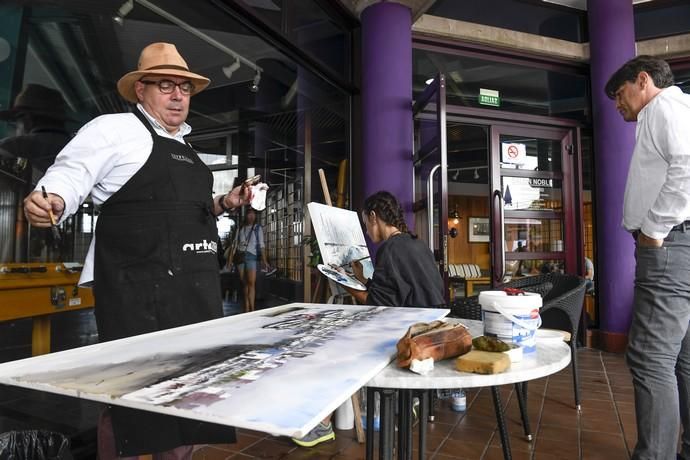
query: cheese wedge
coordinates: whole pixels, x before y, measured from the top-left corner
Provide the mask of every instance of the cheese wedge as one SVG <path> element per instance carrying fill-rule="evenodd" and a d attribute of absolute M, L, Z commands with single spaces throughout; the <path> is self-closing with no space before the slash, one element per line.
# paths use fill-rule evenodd
<path fill-rule="evenodd" d="M 472 350 L 456 359 L 456 370 L 481 374 L 494 374 L 503 372 L 509 368 L 511 361 L 509 356 L 504 353 L 496 352 L 489 352 L 476 350 Z"/>

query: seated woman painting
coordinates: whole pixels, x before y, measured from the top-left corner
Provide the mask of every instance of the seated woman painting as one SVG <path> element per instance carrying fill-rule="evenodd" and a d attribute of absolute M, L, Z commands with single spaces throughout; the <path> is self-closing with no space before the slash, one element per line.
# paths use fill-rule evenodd
<path fill-rule="evenodd" d="M 361 262 L 353 262 L 352 267 L 355 277 L 367 286 L 367 291 L 346 290 L 361 304 L 403 307 L 441 307 L 445 305 L 443 290 L 443 281 L 440 275 L 438 266 L 428 246 L 409 231 L 405 222 L 401 206 L 393 195 L 386 191 L 379 191 L 366 199 L 361 215 L 366 227 L 367 236 L 375 243 L 381 243 L 376 254 L 376 263 L 372 279 L 364 278 Z"/>

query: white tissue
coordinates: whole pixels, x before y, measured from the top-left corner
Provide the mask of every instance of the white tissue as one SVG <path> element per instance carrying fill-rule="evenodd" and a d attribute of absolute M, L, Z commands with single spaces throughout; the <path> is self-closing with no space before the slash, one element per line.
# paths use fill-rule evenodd
<path fill-rule="evenodd" d="M 269 188 L 267 184 L 263 183 L 259 183 L 251 186 L 252 194 L 251 207 L 258 211 L 263 211 L 266 206 L 266 195 Z"/>
<path fill-rule="evenodd" d="M 426 358 L 428 359 L 420 360 L 414 359 L 412 360 L 409 368 L 411 371 L 421 375 L 426 375 L 434 369 L 434 362 L 433 358 Z"/>
<path fill-rule="evenodd" d="M 508 355 L 511 361 L 511 363 L 517 363 L 521 361 L 523 356 L 523 348 L 519 346 L 515 346 L 517 347 L 512 347 L 507 351 L 503 352 L 503 353 Z"/>

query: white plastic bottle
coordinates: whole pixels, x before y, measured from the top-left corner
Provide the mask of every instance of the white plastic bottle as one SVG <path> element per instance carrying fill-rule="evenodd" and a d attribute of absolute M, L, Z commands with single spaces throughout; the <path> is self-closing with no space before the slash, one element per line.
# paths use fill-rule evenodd
<path fill-rule="evenodd" d="M 454 411 L 459 412 L 464 412 L 466 409 L 466 392 L 462 389 L 457 389 L 452 392 L 451 406 Z"/>

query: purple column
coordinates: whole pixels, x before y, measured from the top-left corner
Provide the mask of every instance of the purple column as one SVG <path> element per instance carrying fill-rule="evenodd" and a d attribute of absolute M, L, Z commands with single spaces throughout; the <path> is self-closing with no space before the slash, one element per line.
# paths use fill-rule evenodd
<path fill-rule="evenodd" d="M 362 70 L 361 75 L 362 97 L 362 154 L 361 171 L 363 197 L 384 189 L 394 194 L 402 204 L 408 225 L 412 224 L 412 194 L 413 176 L 412 153 L 412 63 L 411 12 L 408 7 L 392 2 L 374 4 L 365 9 L 361 15 L 362 33 Z M 356 208 L 362 203 L 355 203 Z"/>
<path fill-rule="evenodd" d="M 611 351 L 620 351 L 624 348 L 632 313 L 633 286 L 635 265 L 633 239 L 621 226 L 624 189 L 635 138 L 635 124 L 625 122 L 615 108 L 615 103 L 605 95 L 604 87 L 610 76 L 624 63 L 635 56 L 635 43 L 633 8 L 631 0 L 587 0 L 590 42 L 594 149 L 596 192 L 597 286 L 602 340 L 601 347 Z"/>

